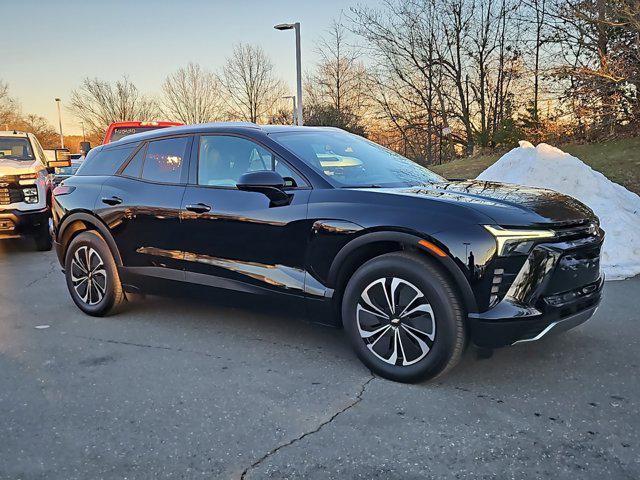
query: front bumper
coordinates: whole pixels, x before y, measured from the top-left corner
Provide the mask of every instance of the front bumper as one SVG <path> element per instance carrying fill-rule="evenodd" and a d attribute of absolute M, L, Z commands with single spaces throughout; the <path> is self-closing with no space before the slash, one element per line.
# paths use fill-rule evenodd
<path fill-rule="evenodd" d="M 596 285 L 596 289 L 577 300 L 557 308 L 547 308 L 541 311 L 534 307 L 523 306 L 508 300 L 501 302 L 500 306 L 482 314 L 469 314 L 468 324 L 474 343 L 479 346 L 487 348 L 496 348 L 510 345 L 538 340 L 550 334 L 568 330 L 585 322 L 594 314 L 601 300 L 604 281 L 600 279 Z"/>
<path fill-rule="evenodd" d="M 469 314 L 468 325 L 473 342 L 480 347 L 494 348 L 538 340 L 550 334 L 567 330 L 585 322 L 594 314 L 601 300 L 604 282 L 604 278 L 599 272 L 599 257 L 603 239 L 602 235 L 563 243 L 538 245 L 531 253 L 504 297 L 496 306 L 484 312 Z"/>
<path fill-rule="evenodd" d="M 21 237 L 35 235 L 43 225 L 47 225 L 50 217 L 50 212 L 48 208 L 38 210 L 29 211 L 11 210 L 0 211 L 0 239 L 19 238 Z"/>

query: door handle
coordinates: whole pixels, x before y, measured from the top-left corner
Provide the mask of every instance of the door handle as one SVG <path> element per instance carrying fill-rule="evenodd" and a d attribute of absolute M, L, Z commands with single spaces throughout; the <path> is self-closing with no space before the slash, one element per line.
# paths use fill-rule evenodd
<path fill-rule="evenodd" d="M 121 204 L 123 201 L 120 197 L 114 196 L 110 197 L 106 197 L 102 198 L 102 202 L 108 205 L 114 206 L 117 205 Z"/>
<path fill-rule="evenodd" d="M 198 204 L 194 204 L 186 205 L 185 209 L 195 213 L 205 213 L 210 211 L 212 207 L 203 203 L 196 203 Z"/>

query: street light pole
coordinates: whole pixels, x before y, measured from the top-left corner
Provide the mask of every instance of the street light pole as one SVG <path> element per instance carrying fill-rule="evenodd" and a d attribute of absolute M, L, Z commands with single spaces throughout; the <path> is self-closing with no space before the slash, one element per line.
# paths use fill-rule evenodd
<path fill-rule="evenodd" d="M 288 30 L 295 29 L 296 51 L 296 64 L 297 86 L 297 105 L 296 114 L 297 124 L 302 127 L 303 123 L 303 112 L 302 89 L 302 79 L 301 56 L 301 45 L 300 22 L 296 22 L 292 24 L 279 24 L 274 26 L 275 29 L 280 30 Z"/>
<path fill-rule="evenodd" d="M 282 98 L 287 99 L 292 99 L 293 103 L 292 115 L 293 121 L 292 125 L 296 125 L 297 112 L 296 101 L 296 96 L 294 95 L 290 95 L 292 96 L 285 96 Z"/>
<path fill-rule="evenodd" d="M 296 59 L 297 81 L 297 98 L 298 96 L 297 115 L 298 125 L 301 126 L 303 125 L 303 113 L 302 109 L 303 105 L 302 100 L 302 81 L 301 58 L 301 47 L 300 28 L 300 24 L 301 23 L 297 22 L 293 25 L 295 26 L 296 48 Z"/>
<path fill-rule="evenodd" d="M 62 126 L 61 113 L 61 109 L 60 105 L 61 99 L 59 98 L 55 98 L 55 100 L 57 104 L 59 127 L 60 140 L 61 148 L 64 148 L 64 140 Z"/>

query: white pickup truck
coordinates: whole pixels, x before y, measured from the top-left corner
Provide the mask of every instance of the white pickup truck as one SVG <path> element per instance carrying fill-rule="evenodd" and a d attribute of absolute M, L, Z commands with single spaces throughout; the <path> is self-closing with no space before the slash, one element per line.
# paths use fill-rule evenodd
<path fill-rule="evenodd" d="M 53 159 L 48 160 L 38 140 L 33 134 L 14 131 L 0 131 L 0 239 L 30 236 L 34 238 L 38 250 L 50 250 L 52 246 L 49 224 L 51 217 L 52 172 L 55 167 L 64 167 L 69 165 L 68 151 L 56 150 Z"/>

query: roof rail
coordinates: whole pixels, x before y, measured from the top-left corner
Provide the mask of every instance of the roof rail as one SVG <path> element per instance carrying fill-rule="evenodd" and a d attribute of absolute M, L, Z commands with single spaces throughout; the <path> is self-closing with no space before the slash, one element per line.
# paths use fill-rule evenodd
<path fill-rule="evenodd" d="M 244 126 L 248 127 L 261 128 L 261 126 L 253 122 L 243 121 L 218 121 L 214 122 L 210 122 L 206 123 L 206 125 L 210 125 L 231 126 Z"/>

